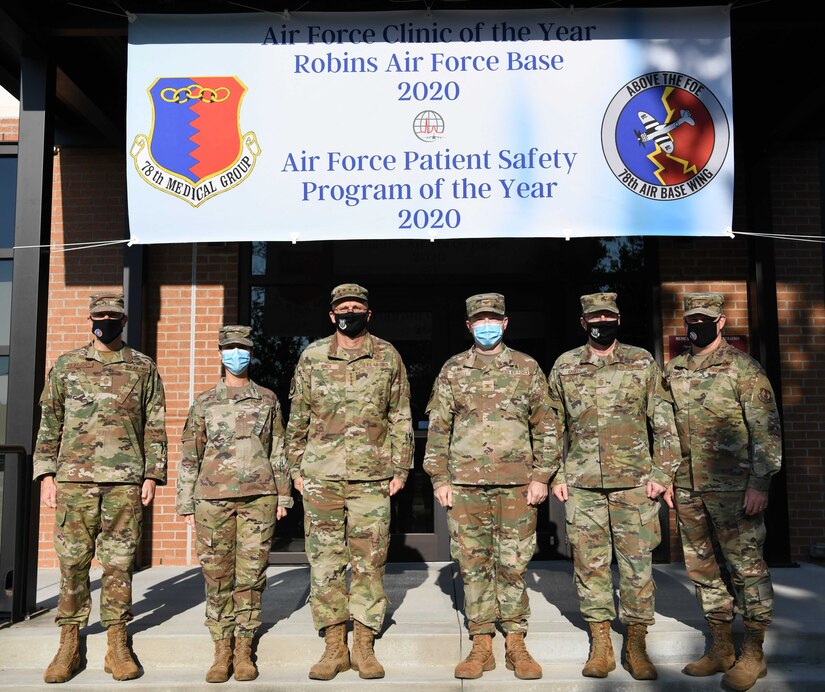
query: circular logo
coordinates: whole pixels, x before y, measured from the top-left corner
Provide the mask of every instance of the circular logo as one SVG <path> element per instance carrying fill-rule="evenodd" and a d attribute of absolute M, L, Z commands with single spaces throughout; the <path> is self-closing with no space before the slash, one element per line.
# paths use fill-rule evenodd
<path fill-rule="evenodd" d="M 680 73 L 663 71 L 644 74 L 624 85 L 614 96 L 605 112 L 602 125 L 602 147 L 608 165 L 615 176 L 627 189 L 647 199 L 667 201 L 683 198 L 700 191 L 716 177 L 726 157 L 730 141 L 730 133 L 727 117 L 719 101 L 706 85 L 693 77 Z"/>
<path fill-rule="evenodd" d="M 435 111 L 430 110 L 426 110 L 415 116 L 413 124 L 413 130 L 416 137 L 421 140 L 427 142 L 431 142 L 440 139 L 444 136 L 445 125 L 444 120 L 440 114 Z"/>

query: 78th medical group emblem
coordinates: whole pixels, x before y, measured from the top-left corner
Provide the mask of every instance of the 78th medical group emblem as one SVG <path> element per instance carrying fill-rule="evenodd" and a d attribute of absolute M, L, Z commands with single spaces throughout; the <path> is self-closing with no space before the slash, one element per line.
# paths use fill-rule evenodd
<path fill-rule="evenodd" d="M 244 182 L 251 173 L 261 150 L 254 132 L 240 133 L 240 106 L 247 88 L 237 77 L 160 77 L 148 89 L 153 111 L 151 135 L 136 134 L 130 153 L 141 176 L 147 183 L 196 207 L 205 201 Z"/>

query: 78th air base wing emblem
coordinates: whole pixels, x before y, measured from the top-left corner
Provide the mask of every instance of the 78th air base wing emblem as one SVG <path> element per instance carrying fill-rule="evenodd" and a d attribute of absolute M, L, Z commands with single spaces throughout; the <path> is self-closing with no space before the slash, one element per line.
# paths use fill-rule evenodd
<path fill-rule="evenodd" d="M 651 200 L 667 201 L 681 199 L 699 192 L 712 183 L 721 169 L 727 155 L 730 142 L 730 130 L 725 110 L 709 87 L 692 76 L 675 72 L 660 71 L 641 75 L 627 83 L 615 94 L 605 112 L 602 127 L 602 146 L 607 164 L 620 183 L 633 193 Z"/>
<path fill-rule="evenodd" d="M 130 153 L 142 178 L 157 189 L 186 201 L 195 208 L 203 202 L 244 182 L 251 173 L 261 150 L 254 132 L 240 133 L 240 107 L 247 88 L 237 77 L 229 76 L 207 77 L 160 77 L 147 90 L 152 104 L 153 121 L 150 135 L 136 134 Z"/>

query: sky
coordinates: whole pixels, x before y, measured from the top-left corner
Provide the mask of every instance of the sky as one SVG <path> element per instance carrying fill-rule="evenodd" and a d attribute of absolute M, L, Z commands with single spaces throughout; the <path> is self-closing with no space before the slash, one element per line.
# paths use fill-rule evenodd
<path fill-rule="evenodd" d="M 19 115 L 19 102 L 10 94 L 1 87 L 0 88 L 0 118 L 17 118 Z"/>

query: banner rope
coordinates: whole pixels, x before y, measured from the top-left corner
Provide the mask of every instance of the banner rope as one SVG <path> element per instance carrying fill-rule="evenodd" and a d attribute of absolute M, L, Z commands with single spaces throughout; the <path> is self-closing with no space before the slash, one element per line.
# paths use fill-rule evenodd
<path fill-rule="evenodd" d="M 52 252 L 68 252 L 78 250 L 93 249 L 123 244 L 130 246 L 139 242 L 137 238 L 103 241 L 92 241 L 72 243 L 13 246 L 12 250 L 49 248 Z M 723 237 L 734 239 L 738 236 L 748 236 L 783 241 L 795 241 L 821 244 L 825 243 L 825 236 L 813 235 L 799 235 L 775 233 L 763 233 L 744 231 L 737 231 L 727 230 Z M 652 235 L 649 237 L 680 238 L 718 238 L 723 236 L 697 235 L 675 236 L 658 236 Z M 422 240 L 436 241 L 437 231 L 430 231 L 427 238 Z M 300 234 L 292 232 L 291 237 L 291 243 L 296 244 L 300 239 Z M 636 236 L 620 236 L 580 236 L 584 238 L 598 237 L 605 238 L 638 237 Z M 567 235 L 565 236 L 549 236 L 568 241 L 579 237 Z M 276 242 L 290 242 L 290 241 L 272 241 Z"/>
<path fill-rule="evenodd" d="M 27 249 L 39 249 L 48 248 L 55 252 L 67 252 L 77 250 L 92 249 L 122 244 L 132 245 L 133 239 L 120 239 L 118 240 L 77 242 L 75 243 L 34 245 L 12 246 L 12 250 Z"/>

